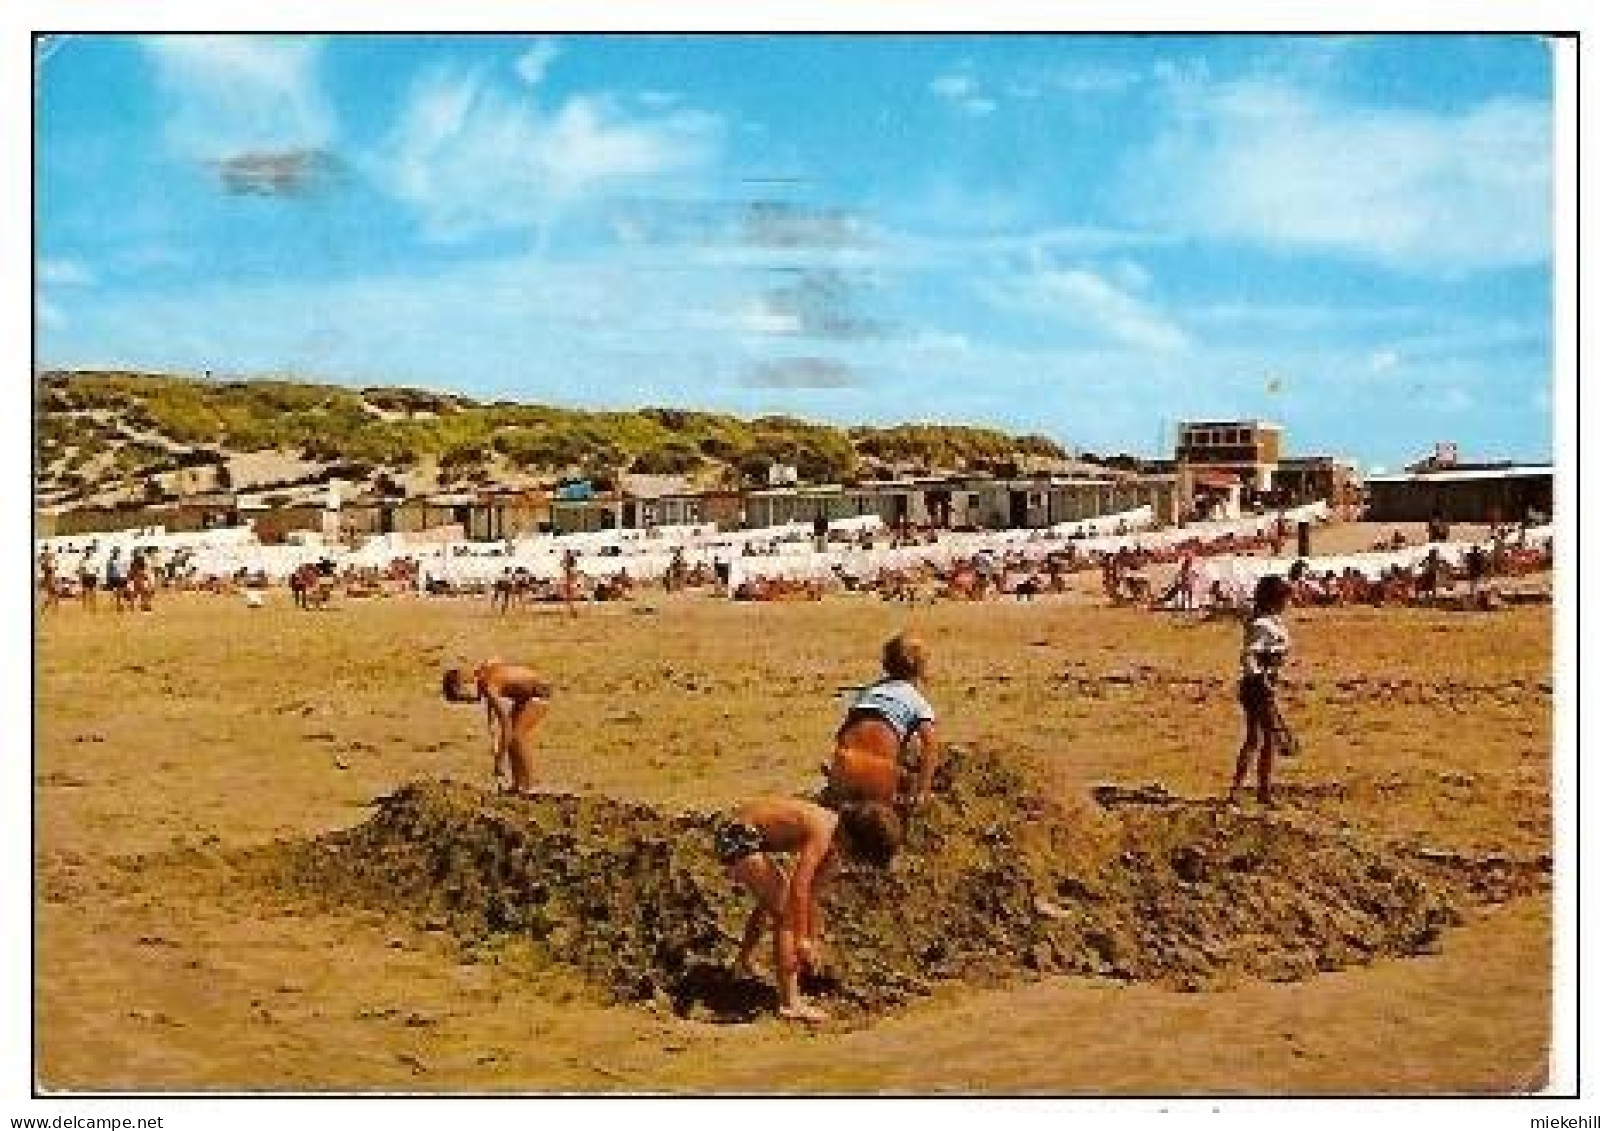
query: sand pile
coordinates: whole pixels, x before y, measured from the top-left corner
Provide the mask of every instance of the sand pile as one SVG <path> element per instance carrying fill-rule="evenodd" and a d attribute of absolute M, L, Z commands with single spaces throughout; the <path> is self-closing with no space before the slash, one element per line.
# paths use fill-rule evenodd
<path fill-rule="evenodd" d="M 1104 798 L 1105 806 L 1050 797 L 1022 761 L 977 751 L 953 751 L 902 855 L 890 871 L 847 870 L 830 891 L 826 909 L 832 970 L 815 988 L 846 1007 L 882 1011 L 946 981 L 990 981 L 1037 972 L 1073 972 L 1202 988 L 1238 974 L 1285 980 L 1427 949 L 1456 918 L 1461 886 L 1445 870 L 1382 848 L 1281 819 L 1145 795 Z M 271 878 L 325 905 L 361 904 L 394 909 L 470 940 L 504 933 L 527 936 L 543 959 L 572 968 L 624 1001 L 660 998 L 694 1016 L 745 1017 L 770 1005 L 770 988 L 728 974 L 749 902 L 727 882 L 710 853 L 712 814 L 671 814 L 597 797 L 506 798 L 447 782 L 412 784 L 381 800 L 375 817 L 355 829 L 273 850 Z"/>
<path fill-rule="evenodd" d="M 881 999 L 906 979 L 962 978 L 1030 971 L 1083 973 L 1201 988 L 1228 974 L 1287 979 L 1427 948 L 1456 917 L 1453 891 L 1408 863 L 1378 849 L 1256 814 L 1156 797 L 1107 809 L 1052 800 L 1036 790 L 1022 763 L 970 753 L 949 763 L 949 778 L 893 877 L 857 873 L 843 886 L 833 917 L 848 989 Z"/>

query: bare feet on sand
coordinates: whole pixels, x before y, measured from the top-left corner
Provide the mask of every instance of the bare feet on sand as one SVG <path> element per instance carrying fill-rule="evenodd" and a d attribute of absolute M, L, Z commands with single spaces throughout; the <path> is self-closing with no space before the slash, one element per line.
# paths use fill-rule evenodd
<path fill-rule="evenodd" d="M 779 1016 L 784 1019 L 804 1022 L 811 1024 L 821 1023 L 828 1020 L 828 1015 L 820 1009 L 802 1002 L 798 1002 L 792 1005 L 787 1005 L 780 1008 Z"/>

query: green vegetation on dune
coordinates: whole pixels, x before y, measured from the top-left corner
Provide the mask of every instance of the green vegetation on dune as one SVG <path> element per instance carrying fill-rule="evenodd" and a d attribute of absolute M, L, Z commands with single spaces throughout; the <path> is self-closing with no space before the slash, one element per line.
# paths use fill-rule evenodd
<path fill-rule="evenodd" d="M 1067 458 L 1063 448 L 1042 435 L 1015 436 L 980 427 L 921 424 L 846 429 L 777 415 L 748 420 L 721 413 L 653 407 L 632 411 L 593 411 L 475 399 L 413 388 L 362 388 L 276 379 L 226 381 L 124 372 L 71 372 L 44 373 L 36 388 L 42 461 L 106 449 L 110 442 L 139 443 L 150 467 L 163 453 L 146 451 L 153 436 L 180 448 L 205 447 L 221 455 L 273 449 L 315 460 L 397 468 L 435 464 L 448 476 L 478 478 L 497 462 L 534 474 L 582 473 L 608 478 L 622 471 L 658 474 L 692 474 L 736 485 L 763 485 L 772 463 L 793 464 L 805 482 L 843 481 L 865 473 L 873 465 L 945 470 L 992 468 L 1028 456 Z"/>
<path fill-rule="evenodd" d="M 893 463 L 914 463 L 926 466 L 975 466 L 983 462 L 997 462 L 1025 455 L 1064 459 L 1068 457 L 1063 448 L 1047 437 L 1036 434 L 1013 436 L 987 428 L 920 424 L 905 424 L 887 428 L 853 428 L 850 435 L 862 455 Z"/>

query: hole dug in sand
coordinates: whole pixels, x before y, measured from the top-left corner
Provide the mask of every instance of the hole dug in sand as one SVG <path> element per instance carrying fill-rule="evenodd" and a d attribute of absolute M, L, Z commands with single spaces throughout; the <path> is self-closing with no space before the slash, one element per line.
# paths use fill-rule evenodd
<path fill-rule="evenodd" d="M 1110 798 L 1113 808 L 1047 795 L 1029 762 L 983 751 L 958 751 L 942 766 L 935 793 L 890 871 L 844 870 L 824 901 L 831 966 L 815 986 L 837 1014 L 870 1017 L 948 982 L 990 982 L 1045 973 L 1074 973 L 1202 989 L 1238 975 L 1291 981 L 1387 956 L 1423 953 L 1456 918 L 1463 887 L 1442 868 L 1314 826 L 1200 803 Z M 527 937 L 541 960 L 574 969 L 619 1000 L 662 1000 L 684 1016 L 731 1021 L 755 1018 L 776 1006 L 771 986 L 730 973 L 749 900 L 729 883 L 711 854 L 711 814 L 671 814 L 606 798 L 558 795 L 522 799 L 494 796 L 461 783 L 413 783 L 378 801 L 378 812 L 363 825 L 316 840 L 258 850 L 257 868 L 277 883 L 326 905 L 383 907 L 449 930 L 469 944 L 509 935 Z"/>

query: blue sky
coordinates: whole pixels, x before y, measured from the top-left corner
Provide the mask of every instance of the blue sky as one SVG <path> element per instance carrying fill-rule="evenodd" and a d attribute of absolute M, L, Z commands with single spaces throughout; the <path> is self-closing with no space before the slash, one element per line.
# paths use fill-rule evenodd
<path fill-rule="evenodd" d="M 1552 449 L 1552 65 L 1548 46 L 1528 37 L 1001 36 L 872 37 L 482 36 L 433 37 L 72 37 L 45 47 L 36 85 L 36 318 L 39 364 L 288 375 L 356 383 L 409 383 L 485 396 L 598 407 L 681 405 L 856 423 L 941 419 L 1047 432 L 1074 448 L 1160 452 L 1166 427 L 1186 416 L 1258 416 L 1285 424 L 1289 451 L 1350 454 L 1368 466 L 1398 466 L 1451 439 L 1470 457 L 1548 458 Z"/>

